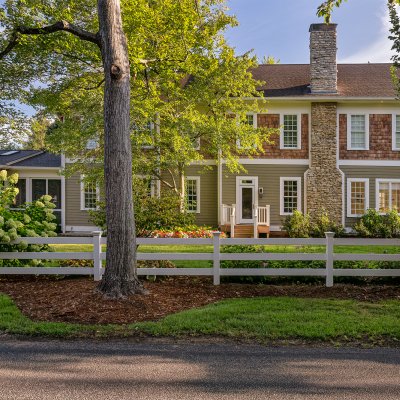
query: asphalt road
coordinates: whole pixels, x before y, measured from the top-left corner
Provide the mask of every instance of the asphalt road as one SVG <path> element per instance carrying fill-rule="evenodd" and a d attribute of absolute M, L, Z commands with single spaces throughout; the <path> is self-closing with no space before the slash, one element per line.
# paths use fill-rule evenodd
<path fill-rule="evenodd" d="M 20 341 L 0 337 L 0 400 L 33 399 L 37 400 L 80 399 L 112 400 L 139 399 L 272 399 L 276 400 L 287 399 L 385 399 L 400 399 L 400 349 L 303 348 L 295 347 L 271 348 L 245 345 L 200 343 L 196 344 L 151 342 L 141 343 L 117 341 L 105 342 L 61 341 Z"/>

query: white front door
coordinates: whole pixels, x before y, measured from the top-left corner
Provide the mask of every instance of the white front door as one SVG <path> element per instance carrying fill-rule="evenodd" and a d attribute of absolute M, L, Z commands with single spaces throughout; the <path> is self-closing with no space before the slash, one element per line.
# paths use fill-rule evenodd
<path fill-rule="evenodd" d="M 253 223 L 254 219 L 254 211 L 258 206 L 258 177 L 240 177 L 236 177 L 236 223 Z"/>

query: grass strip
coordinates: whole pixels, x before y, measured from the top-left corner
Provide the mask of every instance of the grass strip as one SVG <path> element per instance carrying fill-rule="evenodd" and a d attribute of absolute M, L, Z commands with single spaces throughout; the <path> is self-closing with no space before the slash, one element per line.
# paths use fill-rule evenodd
<path fill-rule="evenodd" d="M 400 301 L 396 300 L 372 303 L 347 300 L 294 298 L 280 297 L 250 298 L 225 300 L 197 309 L 193 309 L 170 315 L 157 322 L 144 322 L 127 325 L 88 325 L 54 322 L 35 322 L 24 316 L 8 296 L 0 294 L 0 331 L 11 334 L 68 338 L 73 337 L 113 337 L 147 335 L 153 336 L 186 337 L 211 335 L 240 339 L 254 339 L 259 341 L 297 339 L 311 341 L 378 341 L 383 338 L 393 341 L 400 341 Z"/>

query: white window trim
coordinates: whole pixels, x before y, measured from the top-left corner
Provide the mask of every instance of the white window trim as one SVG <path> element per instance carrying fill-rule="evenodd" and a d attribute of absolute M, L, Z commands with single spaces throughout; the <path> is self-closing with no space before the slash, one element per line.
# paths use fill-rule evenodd
<path fill-rule="evenodd" d="M 302 195 L 302 178 L 300 177 L 280 177 L 280 215 L 284 215 L 285 216 L 294 214 L 292 213 L 284 212 L 284 182 L 287 181 L 297 181 L 298 187 L 297 199 L 297 203 L 298 205 L 297 210 L 301 212 L 302 210 L 301 197 L 302 199 L 301 193 Z"/>
<path fill-rule="evenodd" d="M 301 113 L 293 112 L 289 112 L 279 113 L 280 117 L 280 149 L 283 150 L 297 150 L 301 149 L 301 118 Z M 283 135 L 284 131 L 284 116 L 287 115 L 296 115 L 297 119 L 297 128 L 298 126 L 297 134 L 297 147 L 285 147 L 284 144 L 284 139 Z"/>
<path fill-rule="evenodd" d="M 347 113 L 347 150 L 360 150 L 364 151 L 369 150 L 369 127 L 370 121 L 369 115 L 371 114 L 360 112 L 353 112 L 351 113 Z M 365 120 L 365 139 L 366 147 L 364 148 L 356 147 L 352 147 L 351 144 L 351 116 L 353 116 L 354 115 L 360 115 L 364 116 Z"/>
<path fill-rule="evenodd" d="M 365 208 L 364 212 L 365 212 L 370 208 L 369 205 L 369 179 L 367 178 L 348 178 L 347 181 L 347 214 L 346 212 L 347 217 L 359 217 L 363 215 L 364 214 L 352 214 L 351 211 L 351 183 L 354 182 L 364 182 L 365 184 L 365 199 L 364 197 L 365 204 Z"/>
<path fill-rule="evenodd" d="M 379 213 L 379 187 L 380 183 L 390 183 L 388 184 L 395 183 L 400 183 L 400 179 L 376 179 L 376 184 L 375 191 L 376 189 L 375 196 L 375 208 Z M 392 208 L 392 198 L 391 193 L 392 189 L 390 184 L 389 191 L 390 192 L 389 199 L 389 210 L 393 209 Z M 385 212 L 380 212 L 381 216 L 385 214 Z M 399 209 L 399 213 L 400 215 L 400 211 Z"/>
<path fill-rule="evenodd" d="M 196 189 L 197 197 L 196 210 L 187 210 L 188 213 L 194 213 L 199 214 L 200 212 L 200 176 L 186 176 L 185 178 L 185 182 L 188 180 L 195 180 L 196 182 Z M 187 196 L 187 193 L 186 194 Z"/>
<path fill-rule="evenodd" d="M 395 151 L 400 151 L 400 147 L 396 147 L 396 118 L 399 114 L 400 116 L 400 112 L 398 113 L 393 113 L 392 116 L 392 150 Z"/>
<path fill-rule="evenodd" d="M 253 128 L 256 129 L 257 129 L 258 125 L 257 124 L 257 113 L 246 113 L 246 117 L 248 115 L 253 115 Z M 243 147 L 242 147 L 239 139 L 236 140 L 236 145 L 238 149 L 247 149 Z"/>
<path fill-rule="evenodd" d="M 150 196 L 153 197 L 160 197 L 160 183 L 159 179 L 156 178 L 149 175 L 137 174 L 136 173 L 136 177 L 142 179 L 151 179 L 151 185 Z"/>
<path fill-rule="evenodd" d="M 98 207 L 92 208 L 86 208 L 85 206 L 84 187 L 84 180 L 85 176 L 83 175 L 81 175 L 80 180 L 80 210 L 83 211 L 96 210 L 97 208 Z M 99 201 L 100 199 L 100 190 L 99 185 L 96 185 L 96 200 Z"/>

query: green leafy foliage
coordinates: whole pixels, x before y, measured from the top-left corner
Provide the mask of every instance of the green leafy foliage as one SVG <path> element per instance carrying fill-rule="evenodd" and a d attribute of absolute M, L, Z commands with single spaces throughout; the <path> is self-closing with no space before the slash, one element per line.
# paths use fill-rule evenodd
<path fill-rule="evenodd" d="M 310 237 L 323 238 L 325 237 L 325 232 L 334 232 L 336 237 L 344 236 L 344 229 L 342 225 L 338 224 L 330 219 L 326 211 L 323 211 L 312 217 L 308 213 L 304 214 L 296 209 L 291 216 L 290 214 L 285 220 L 283 224 L 283 228 L 291 238 L 306 238 Z"/>
<path fill-rule="evenodd" d="M 0 252 L 11 252 L 26 251 L 30 252 L 49 251 L 49 245 L 29 245 L 22 240 L 17 243 L 12 243 L 23 237 L 47 237 L 56 236 L 57 224 L 54 222 L 56 218 L 52 211 L 56 207 L 51 201 L 51 196 L 45 195 L 38 200 L 31 203 L 27 203 L 17 210 L 10 210 L 18 193 L 18 189 L 14 186 L 18 181 L 18 174 L 13 174 L 8 177 L 7 171 L 3 170 L 0 173 Z M 40 264 L 41 260 L 14 260 L 0 260 L 0 266 L 36 266 Z"/>
<path fill-rule="evenodd" d="M 379 238 L 395 238 L 400 237 L 400 215 L 396 209 L 391 210 L 385 214 L 381 214 L 377 211 L 373 209 L 369 209 L 360 219 L 355 225 L 354 229 L 360 237 Z"/>
<path fill-rule="evenodd" d="M 166 191 L 162 193 L 160 197 L 153 197 L 149 195 L 148 184 L 146 180 L 134 178 L 134 195 L 136 232 L 138 237 L 149 236 L 153 231 L 162 230 L 173 230 L 177 227 L 184 227 L 193 225 L 194 219 L 194 214 L 179 211 L 180 202 L 179 198 L 173 191 Z M 90 216 L 91 220 L 95 225 L 101 227 L 106 233 L 106 221 L 105 206 L 104 202 L 100 202 L 97 210 L 90 211 Z"/>
<path fill-rule="evenodd" d="M 301 238 L 306 238 L 310 237 L 311 227 L 311 223 L 310 216 L 299 211 L 295 210 L 292 215 L 288 216 L 285 220 L 283 224 L 283 229 L 290 237 Z"/>

